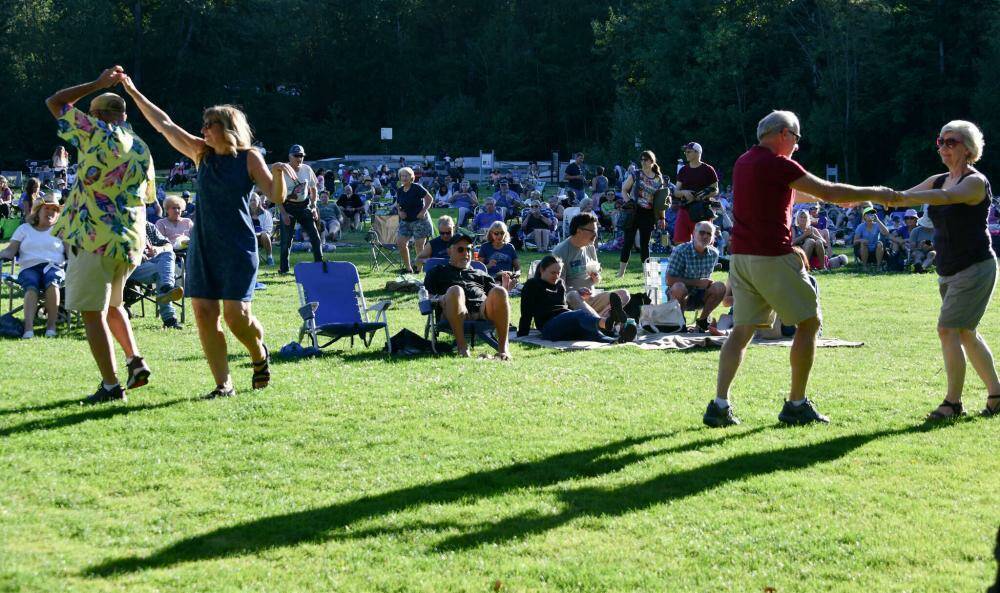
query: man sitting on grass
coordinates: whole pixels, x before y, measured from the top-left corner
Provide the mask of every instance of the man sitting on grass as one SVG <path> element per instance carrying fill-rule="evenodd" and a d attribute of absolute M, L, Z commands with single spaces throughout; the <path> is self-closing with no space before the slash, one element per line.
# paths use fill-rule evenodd
<path fill-rule="evenodd" d="M 710 277 L 719 259 L 719 252 L 712 244 L 715 233 L 715 227 L 710 221 L 700 221 L 695 226 L 691 241 L 677 246 L 671 255 L 667 273 L 667 280 L 671 296 L 677 300 L 683 310 L 696 310 L 700 307 L 702 312 L 696 320 L 696 327 L 699 332 L 707 332 L 709 326 L 708 317 L 721 302 L 726 292 L 725 283 L 718 281 L 712 281 Z"/>
<path fill-rule="evenodd" d="M 489 320 L 494 324 L 497 340 L 499 344 L 497 358 L 501 360 L 509 360 L 508 339 L 510 308 L 507 291 L 498 285 L 495 280 L 484 271 L 471 267 L 473 238 L 463 233 L 457 233 L 450 242 L 448 250 L 449 263 L 436 267 L 427 274 L 425 286 L 431 295 L 441 295 L 439 303 L 454 335 L 459 357 L 470 357 L 464 331 L 464 320 Z"/>

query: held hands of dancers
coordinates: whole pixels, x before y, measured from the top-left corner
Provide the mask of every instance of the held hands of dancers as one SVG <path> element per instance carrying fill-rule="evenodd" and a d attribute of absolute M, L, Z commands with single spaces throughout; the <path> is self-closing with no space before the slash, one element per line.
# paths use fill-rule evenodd
<path fill-rule="evenodd" d="M 100 88 L 110 88 L 120 83 L 126 76 L 123 68 L 119 65 L 115 65 L 115 66 L 105 69 L 99 76 L 96 82 Z"/>

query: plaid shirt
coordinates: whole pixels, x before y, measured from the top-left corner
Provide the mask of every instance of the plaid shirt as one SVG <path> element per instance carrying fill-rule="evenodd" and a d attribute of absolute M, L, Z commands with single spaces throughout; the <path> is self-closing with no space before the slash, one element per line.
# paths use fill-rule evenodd
<path fill-rule="evenodd" d="M 696 279 L 709 278 L 719 259 L 719 250 L 711 245 L 707 246 L 704 252 L 700 254 L 696 251 L 692 241 L 677 246 L 671 254 L 667 272 L 669 276 L 680 278 L 691 278 Z"/>

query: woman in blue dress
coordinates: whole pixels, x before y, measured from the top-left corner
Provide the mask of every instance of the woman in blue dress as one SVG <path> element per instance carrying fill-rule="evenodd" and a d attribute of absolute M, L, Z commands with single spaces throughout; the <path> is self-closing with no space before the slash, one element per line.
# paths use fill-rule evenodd
<path fill-rule="evenodd" d="M 266 387 L 270 379 L 268 350 L 263 342 L 263 326 L 250 310 L 258 265 L 257 243 L 249 208 L 249 196 L 255 183 L 273 202 L 280 202 L 284 196 L 282 175 L 271 175 L 286 168 L 287 164 L 275 163 L 270 171 L 259 152 L 251 146 L 252 136 L 245 114 L 234 106 L 224 105 L 207 108 L 203 114 L 202 138 L 192 135 L 173 122 L 170 117 L 141 94 L 129 77 L 124 77 L 123 85 L 150 124 L 177 150 L 195 162 L 198 172 L 198 212 L 186 260 L 186 292 L 191 298 L 202 347 L 217 387 L 205 397 L 212 398 L 235 395 L 227 357 L 227 345 L 221 322 L 223 318 L 231 332 L 247 348 L 253 363 L 252 388 L 258 389 Z"/>

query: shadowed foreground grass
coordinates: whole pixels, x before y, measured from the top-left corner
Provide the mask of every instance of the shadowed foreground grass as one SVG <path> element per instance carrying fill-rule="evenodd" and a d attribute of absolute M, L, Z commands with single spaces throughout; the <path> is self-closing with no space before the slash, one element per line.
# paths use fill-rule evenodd
<path fill-rule="evenodd" d="M 565 353 L 514 345 L 511 364 L 451 358 L 386 359 L 381 336 L 371 349 L 336 345 L 320 358 L 275 362 L 271 388 L 251 393 L 249 357 L 232 342 L 231 361 L 240 394 L 224 402 L 197 399 L 213 387 L 192 325 L 181 332 L 161 331 L 154 317 L 135 319 L 139 344 L 154 370 L 151 385 L 130 393 L 129 404 L 84 409 L 75 402 L 95 388 L 98 377 L 78 329 L 52 340 L 0 341 L 4 363 L 0 396 L 0 591 L 111 590 L 447 591 L 532 590 L 571 591 L 842 591 L 975 591 L 984 589 L 994 573 L 992 546 L 1000 518 L 996 499 L 1000 422 L 975 417 L 931 428 L 920 421 L 943 395 L 944 379 L 934 326 L 938 301 L 932 275 L 869 275 L 844 271 L 820 276 L 827 335 L 866 342 L 865 348 L 819 350 L 809 392 L 833 422 L 828 426 L 786 429 L 775 423 L 788 382 L 787 349 L 751 348 L 733 392 L 744 425 L 724 432 L 704 429 L 699 418 L 712 394 L 718 351 L 647 352 L 625 346 L 608 351 Z M 261 275 L 268 287 L 253 302 L 273 351 L 298 335 L 294 282 L 268 268 Z M 392 297 L 391 330 L 423 330 L 414 295 L 383 292 L 389 273 L 371 273 L 360 265 L 368 299 Z M 966 401 L 972 411 L 982 407 L 985 393 L 970 368 Z M 981 327 L 988 342 L 998 343 L 995 307 Z M 331 255 L 363 264 L 367 256 L 357 248 Z M 641 290 L 636 267 L 618 286 Z"/>

